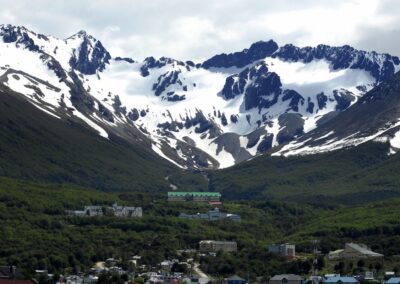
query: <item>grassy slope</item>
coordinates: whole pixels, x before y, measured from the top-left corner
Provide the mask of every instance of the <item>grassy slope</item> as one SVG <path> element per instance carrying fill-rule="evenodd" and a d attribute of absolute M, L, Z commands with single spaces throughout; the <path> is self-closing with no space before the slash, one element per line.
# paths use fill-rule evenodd
<path fill-rule="evenodd" d="M 210 173 L 212 188 L 224 193 L 231 198 L 237 197 L 248 198 L 266 197 L 304 202 L 316 202 L 324 204 L 336 203 L 345 204 L 373 201 L 377 198 L 381 199 L 400 195 L 400 178 L 398 174 L 400 167 L 400 154 L 388 156 L 388 145 L 380 143 L 367 143 L 356 148 L 317 155 L 287 158 L 262 156 L 251 161 L 225 170 Z"/>
<path fill-rule="evenodd" d="M 33 180 L 78 184 L 104 190 L 153 191 L 168 190 L 169 184 L 165 179 L 166 175 L 174 174 L 188 180 L 187 184 L 195 189 L 205 188 L 205 179 L 177 169 L 166 161 L 160 158 L 150 150 L 139 144 L 130 144 L 114 136 L 109 140 L 104 139 L 89 129 L 72 121 L 62 121 L 47 115 L 16 95 L 10 95 L 0 90 L 0 176 L 5 176 Z"/>
<path fill-rule="evenodd" d="M 328 251 L 337 249 L 343 247 L 344 242 L 359 242 L 368 244 L 373 250 L 390 255 L 397 255 L 400 251 L 400 225 L 398 217 L 400 213 L 400 198 L 395 198 L 390 200 L 374 202 L 357 206 L 337 208 L 334 210 L 327 210 L 324 212 L 319 212 L 318 216 L 313 217 L 307 222 L 297 227 L 289 233 L 286 240 L 300 244 L 308 244 L 312 239 L 320 239 L 323 252 L 327 253 Z"/>
<path fill-rule="evenodd" d="M 130 144 L 116 137 L 107 140 L 100 137 L 95 133 L 72 121 L 61 121 L 45 114 L 17 96 L 0 93 L 0 175 L 22 179 L 74 184 L 110 191 L 166 191 L 170 189 L 166 176 L 182 190 L 204 190 L 208 187 L 206 180 L 202 175 L 180 170 L 159 157 L 146 147 L 140 144 Z M 400 164 L 399 155 L 387 156 L 387 144 L 369 143 L 353 149 L 318 155 L 288 158 L 263 156 L 225 170 L 209 172 L 211 180 L 210 189 L 223 192 L 224 196 L 231 199 L 260 198 L 273 198 L 305 202 L 334 203 L 341 204 L 370 201 L 376 198 L 399 196 L 400 180 L 397 174 Z"/>

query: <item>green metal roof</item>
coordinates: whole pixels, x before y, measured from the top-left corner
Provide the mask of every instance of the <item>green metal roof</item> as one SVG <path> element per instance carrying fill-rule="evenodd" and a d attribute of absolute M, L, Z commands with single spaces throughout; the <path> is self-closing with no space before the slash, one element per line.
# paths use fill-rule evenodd
<path fill-rule="evenodd" d="M 221 197 L 221 194 L 218 192 L 168 192 L 168 196 L 184 196 L 188 195 L 195 196 L 208 196 Z"/>

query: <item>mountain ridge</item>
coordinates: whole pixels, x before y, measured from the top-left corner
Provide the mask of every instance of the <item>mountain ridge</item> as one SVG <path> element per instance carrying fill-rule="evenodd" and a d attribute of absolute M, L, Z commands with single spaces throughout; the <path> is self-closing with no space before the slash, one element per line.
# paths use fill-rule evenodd
<path fill-rule="evenodd" d="M 211 169 L 228 167 L 266 153 L 278 146 L 301 138 L 313 129 L 317 129 L 338 114 L 355 104 L 365 93 L 391 76 L 400 68 L 399 57 L 373 52 L 359 51 L 349 46 L 333 47 L 322 45 L 300 48 L 290 45 L 279 46 L 273 40 L 256 42 L 248 49 L 230 54 L 217 55 L 201 63 L 185 62 L 165 57 L 158 58 L 148 57 L 142 63 L 128 57 L 112 57 L 99 40 L 82 31 L 63 40 L 35 33 L 23 27 L 1 25 L 0 34 L 3 39 L 0 49 L 0 55 L 5 63 L 1 68 L 2 83 L 7 87 L 25 96 L 27 100 L 50 115 L 61 117 L 67 116 L 77 118 L 107 139 L 109 135 L 114 134 L 128 141 L 132 139 L 148 141 L 148 147 L 158 155 L 180 168 Z M 9 59 L 9 54 L 18 55 L 18 60 Z M 127 135 L 124 129 L 131 129 L 133 134 Z M 31 64 L 23 64 L 22 59 Z"/>

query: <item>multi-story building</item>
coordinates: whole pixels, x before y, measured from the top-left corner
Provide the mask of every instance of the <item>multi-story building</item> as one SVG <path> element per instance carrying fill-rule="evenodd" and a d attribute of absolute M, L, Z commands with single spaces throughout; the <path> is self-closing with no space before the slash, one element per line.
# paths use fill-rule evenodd
<path fill-rule="evenodd" d="M 279 254 L 287 258 L 295 258 L 295 245 L 289 244 L 273 244 L 268 246 L 268 250 L 270 253 L 274 253 Z"/>
<path fill-rule="evenodd" d="M 216 252 L 220 251 L 229 252 L 236 252 L 237 250 L 237 243 L 234 241 L 223 241 L 207 240 L 203 240 L 199 242 L 199 250 L 203 252 Z"/>
<path fill-rule="evenodd" d="M 102 216 L 106 214 L 111 214 L 118 217 L 142 217 L 142 209 L 143 208 L 139 207 L 119 206 L 118 204 L 114 203 L 112 207 L 96 206 L 91 205 L 89 206 L 84 206 L 84 210 L 68 210 L 65 212 L 69 215 L 74 216 L 78 216 L 82 217 L 87 216 L 91 217 L 98 216 Z"/>
<path fill-rule="evenodd" d="M 114 213 L 115 216 L 122 217 L 142 217 L 142 208 L 140 207 L 121 206 L 120 206 L 116 203 L 114 203 L 112 207 L 112 209 Z"/>
<path fill-rule="evenodd" d="M 210 212 L 204 213 L 190 214 L 182 213 L 178 216 L 181 218 L 190 219 L 197 219 L 213 221 L 224 220 L 231 220 L 235 222 L 239 222 L 241 219 L 240 215 L 222 212 L 217 208 L 214 209 L 209 211 Z"/>
<path fill-rule="evenodd" d="M 205 202 L 216 202 L 220 201 L 221 195 L 220 193 L 216 192 L 168 192 L 168 201 L 184 201 Z"/>

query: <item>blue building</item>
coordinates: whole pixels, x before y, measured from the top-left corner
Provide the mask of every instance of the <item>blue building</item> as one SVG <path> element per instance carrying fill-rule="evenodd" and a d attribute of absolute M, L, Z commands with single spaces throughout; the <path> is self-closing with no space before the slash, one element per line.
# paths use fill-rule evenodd
<path fill-rule="evenodd" d="M 359 283 L 356 278 L 352 277 L 344 276 L 336 276 L 334 277 L 329 277 L 322 282 L 325 284 L 357 284 Z"/>
<path fill-rule="evenodd" d="M 225 284 L 246 284 L 246 280 L 236 275 L 234 275 L 226 279 Z"/>
<path fill-rule="evenodd" d="M 400 284 L 400 277 L 393 277 L 391 278 L 384 283 L 386 284 Z"/>

